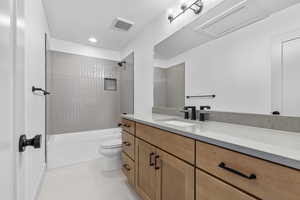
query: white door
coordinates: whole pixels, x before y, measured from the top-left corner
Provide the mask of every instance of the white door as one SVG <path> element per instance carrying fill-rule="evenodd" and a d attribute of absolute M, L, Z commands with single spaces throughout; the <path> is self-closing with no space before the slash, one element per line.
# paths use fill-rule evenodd
<path fill-rule="evenodd" d="M 41 0 L 29 0 L 25 2 L 25 79 L 25 132 L 28 138 L 32 138 L 38 135 L 42 136 L 42 142 L 40 150 L 29 147 L 23 155 L 25 158 L 25 200 L 36 200 L 46 168 L 45 157 L 45 102 L 45 97 L 42 91 L 32 92 L 32 88 L 33 86 L 37 88 L 45 89 L 45 32 L 47 32 L 47 25 L 45 17 L 43 13 L 43 5 Z"/>
<path fill-rule="evenodd" d="M 272 108 L 272 112 L 279 111 L 281 115 L 286 116 L 291 116 L 300 117 L 300 95 L 299 91 L 300 81 L 300 29 L 274 38 L 273 42 L 272 55 Z"/>
<path fill-rule="evenodd" d="M 23 200 L 24 188 L 24 172 L 25 172 L 23 155 L 18 152 L 18 144 L 19 136 L 24 133 L 25 121 L 24 111 L 25 109 L 24 99 L 24 21 L 23 17 L 24 13 L 24 5 L 23 1 L 9 0 L 1 0 L 0 3 L 0 195 L 1 195 L 0 199 L 11 200 Z"/>
<path fill-rule="evenodd" d="M 300 84 L 300 37 L 284 42 L 282 48 L 282 78 L 283 82 L 282 83 L 282 114 L 290 116 L 300 116 L 300 94 L 299 90 Z"/>
<path fill-rule="evenodd" d="M 0 3 L 0 200 L 35 200 L 45 168 L 45 147 L 43 142 L 40 149 L 34 149 L 31 147 L 27 147 L 25 152 L 20 153 L 18 147 L 20 135 L 25 134 L 29 140 L 40 133 L 45 138 L 45 97 L 33 94 L 31 90 L 31 86 L 45 87 L 45 46 L 44 39 L 45 27 L 40 24 L 44 24 L 40 17 L 36 17 L 37 10 L 35 6 L 36 1 L 1 0 Z M 42 8 L 41 1 L 38 7 Z"/>

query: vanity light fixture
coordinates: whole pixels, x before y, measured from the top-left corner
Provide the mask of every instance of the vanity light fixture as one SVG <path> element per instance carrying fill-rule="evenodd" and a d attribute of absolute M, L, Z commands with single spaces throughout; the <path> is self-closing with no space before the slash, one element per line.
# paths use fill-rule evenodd
<path fill-rule="evenodd" d="M 93 37 L 91 37 L 87 40 L 89 40 L 89 42 L 93 43 L 97 43 L 97 39 Z"/>
<path fill-rule="evenodd" d="M 181 3 L 180 7 L 182 11 L 186 10 L 187 8 L 187 4 L 186 0 L 182 0 Z"/>
<path fill-rule="evenodd" d="M 172 8 L 171 10 L 170 8 L 168 11 L 168 19 L 170 22 L 173 21 L 174 17 Z"/>
<path fill-rule="evenodd" d="M 175 17 L 173 14 L 172 10 L 169 10 L 168 19 L 170 22 L 171 23 L 177 18 L 183 14 L 188 10 L 192 10 L 196 15 L 200 14 L 203 9 L 203 4 L 202 0 L 197 0 L 192 3 L 192 4 L 188 6 L 188 4 L 184 2 L 182 3 L 180 7 L 182 11 L 178 14 Z"/>

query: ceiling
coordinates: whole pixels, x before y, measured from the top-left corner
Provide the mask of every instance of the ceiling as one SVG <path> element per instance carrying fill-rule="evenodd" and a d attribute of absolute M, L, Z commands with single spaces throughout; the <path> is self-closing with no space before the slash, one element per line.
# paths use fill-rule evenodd
<path fill-rule="evenodd" d="M 278 11 L 298 3 L 300 2 L 299 0 L 250 0 L 225 0 L 217 6 L 201 16 L 191 23 L 186 26 L 155 46 L 155 59 L 168 60 L 186 51 L 223 36 L 257 21 L 265 18 Z M 226 13 L 227 10 L 232 10 L 232 13 Z M 230 9 L 236 7 L 237 13 L 232 9 Z M 210 27 L 204 24 L 211 24 Z M 207 26 L 208 28 L 198 28 Z M 219 15 L 221 19 L 217 19 Z M 242 5 L 239 7 L 235 5 Z"/>
<path fill-rule="evenodd" d="M 93 46 L 114 50 L 120 50 L 128 44 L 136 35 L 140 31 L 157 16 L 166 10 L 170 5 L 174 4 L 174 0 L 110 0 L 106 1 L 102 0 L 43 0 L 51 35 L 54 38 L 79 43 L 88 45 L 92 45 L 88 41 L 88 37 L 95 37 L 99 41 Z M 112 27 L 113 21 L 118 17 L 134 22 L 134 26 L 127 32 L 115 30 Z"/>

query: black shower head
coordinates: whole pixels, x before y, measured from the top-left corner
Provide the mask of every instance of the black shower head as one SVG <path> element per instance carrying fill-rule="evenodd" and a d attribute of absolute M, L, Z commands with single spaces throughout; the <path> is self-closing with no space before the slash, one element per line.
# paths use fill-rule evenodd
<path fill-rule="evenodd" d="M 126 61 L 122 61 L 117 64 L 121 67 L 123 67 L 124 64 L 126 64 Z"/>

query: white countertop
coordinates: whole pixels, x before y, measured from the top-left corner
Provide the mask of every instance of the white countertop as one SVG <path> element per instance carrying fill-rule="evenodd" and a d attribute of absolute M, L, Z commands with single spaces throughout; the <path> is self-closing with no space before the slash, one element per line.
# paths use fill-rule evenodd
<path fill-rule="evenodd" d="M 192 138 L 201 141 L 216 145 L 253 156 L 290 167 L 300 170 L 300 133 L 281 131 L 233 124 L 210 121 L 203 122 L 195 121 L 188 121 L 188 122 L 196 124 L 195 126 L 185 127 L 174 126 L 165 123 L 163 121 L 175 119 L 183 121 L 187 121 L 180 117 L 167 115 L 153 114 L 136 114 L 132 115 L 122 115 L 124 118 L 149 125 L 157 128 L 178 134 Z"/>

